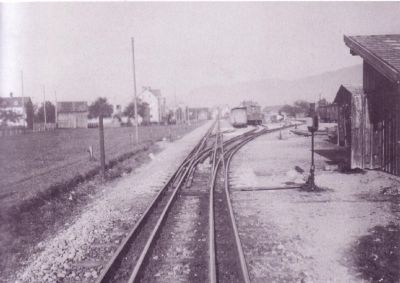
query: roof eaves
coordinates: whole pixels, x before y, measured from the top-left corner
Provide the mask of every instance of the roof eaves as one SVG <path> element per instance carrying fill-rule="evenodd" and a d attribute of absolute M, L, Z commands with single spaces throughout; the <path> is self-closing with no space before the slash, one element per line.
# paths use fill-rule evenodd
<path fill-rule="evenodd" d="M 361 57 L 371 65 L 374 67 L 381 73 L 390 80 L 400 84 L 400 76 L 398 71 L 385 61 L 380 58 L 356 41 L 353 37 L 344 35 L 344 40 L 345 44 L 349 47 L 352 52 Z"/>

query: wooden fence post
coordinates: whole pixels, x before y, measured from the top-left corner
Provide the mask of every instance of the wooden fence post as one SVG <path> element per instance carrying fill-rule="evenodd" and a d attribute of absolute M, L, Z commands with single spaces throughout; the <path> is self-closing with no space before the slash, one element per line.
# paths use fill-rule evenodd
<path fill-rule="evenodd" d="M 104 136 L 104 132 L 103 121 L 103 117 L 101 116 L 99 116 L 99 129 L 100 147 L 100 155 L 101 169 L 101 173 L 104 178 L 105 175 L 105 155 Z"/>

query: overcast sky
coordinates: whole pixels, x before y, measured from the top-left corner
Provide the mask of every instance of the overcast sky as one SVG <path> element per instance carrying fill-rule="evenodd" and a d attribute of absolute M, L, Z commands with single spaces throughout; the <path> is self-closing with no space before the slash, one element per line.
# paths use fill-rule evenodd
<path fill-rule="evenodd" d="M 139 3 L 115 2 L 108 3 L 36 3 L 2 4 L 0 33 L 1 95 L 6 96 L 12 91 L 17 96 L 21 95 L 21 69 L 24 77 L 24 95 L 33 97 L 36 102 L 42 98 L 42 85 L 46 86 L 46 96 L 53 100 L 56 89 L 58 100 L 92 100 L 99 96 L 105 96 L 115 103 L 125 103 L 132 95 L 132 61 L 130 37 L 135 36 L 137 85 L 139 91 L 143 85 L 160 89 L 171 103 L 175 92 L 178 100 L 191 103 L 187 96 L 191 89 L 201 86 L 230 84 L 238 82 L 272 78 L 292 79 L 324 72 L 360 63 L 362 59 L 350 55 L 343 41 L 343 35 L 400 33 L 400 2 L 353 2 L 319 3 L 315 2 L 275 3 Z"/>

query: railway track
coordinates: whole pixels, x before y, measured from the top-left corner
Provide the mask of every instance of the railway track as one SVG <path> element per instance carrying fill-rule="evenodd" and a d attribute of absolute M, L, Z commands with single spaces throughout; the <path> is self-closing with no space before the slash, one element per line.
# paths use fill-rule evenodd
<path fill-rule="evenodd" d="M 165 186 L 158 194 L 114 254 L 97 281 L 98 283 L 111 282 L 218 282 L 250 282 L 246 264 L 236 226 L 229 194 L 229 185 L 228 178 L 230 161 L 237 150 L 250 141 L 260 135 L 273 131 L 259 127 L 223 142 L 219 127 L 214 123 L 207 133 L 191 152 Z"/>

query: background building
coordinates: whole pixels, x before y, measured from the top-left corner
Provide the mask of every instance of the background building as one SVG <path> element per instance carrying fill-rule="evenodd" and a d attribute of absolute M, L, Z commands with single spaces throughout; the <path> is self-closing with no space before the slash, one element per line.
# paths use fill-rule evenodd
<path fill-rule="evenodd" d="M 83 101 L 77 101 L 75 102 L 57 102 L 57 124 L 58 128 L 87 128 L 88 124 L 88 106 L 87 102 Z"/>
<path fill-rule="evenodd" d="M 6 120 L 0 121 L 3 126 L 14 127 L 24 127 L 32 129 L 33 123 L 33 114 L 34 116 L 32 102 L 30 97 L 13 97 L 12 92 L 9 97 L 0 97 L 0 111 L 9 111 L 15 113 L 18 118 L 14 121 Z"/>
<path fill-rule="evenodd" d="M 140 94 L 138 98 L 143 102 L 147 103 L 149 106 L 149 113 L 146 113 L 145 117 L 143 117 L 143 122 L 146 123 L 162 123 L 165 116 L 166 106 L 166 102 L 165 98 L 161 96 L 161 91 L 158 89 L 151 89 L 150 87 L 146 87 L 142 93 Z"/>

